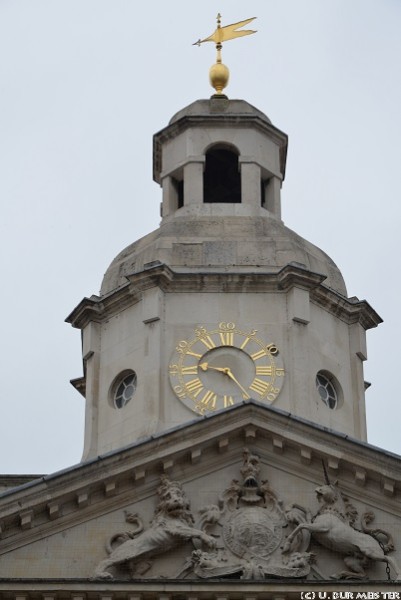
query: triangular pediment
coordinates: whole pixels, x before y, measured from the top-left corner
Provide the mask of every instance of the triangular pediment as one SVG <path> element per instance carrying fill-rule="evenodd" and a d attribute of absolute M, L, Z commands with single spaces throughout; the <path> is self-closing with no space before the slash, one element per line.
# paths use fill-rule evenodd
<path fill-rule="evenodd" d="M 368 527 L 364 514 L 370 513 L 376 518 L 370 528 L 392 532 L 395 549 L 390 555 L 401 564 L 400 457 L 317 426 L 276 409 L 250 401 L 98 458 L 7 491 L 0 496 L 1 542 L 0 577 L 65 578 L 91 579 L 101 572 L 122 580 L 130 577 L 152 579 L 275 578 L 303 578 L 326 580 L 336 572 L 359 568 L 344 565 L 345 552 L 325 547 L 305 531 L 296 536 L 286 556 L 282 552 L 288 536 L 302 520 L 309 522 L 323 509 L 314 490 L 337 480 L 348 513 L 354 511 L 355 528 Z M 158 519 L 162 524 L 158 535 L 171 526 L 164 518 L 162 509 L 170 492 L 188 501 L 185 519 L 174 523 L 176 540 L 148 539 L 145 534 Z M 130 540 L 127 552 L 138 552 L 133 541 L 139 540 L 142 554 L 131 561 L 124 559 L 99 570 L 99 565 L 118 547 Z M 374 560 L 369 567 L 369 577 L 386 579 L 385 563 Z M 258 463 L 252 476 L 256 482 L 254 489 L 246 490 L 246 480 L 252 470 L 250 456 Z M 381 543 L 387 544 L 386 533 L 379 533 Z M 207 543 L 208 536 L 216 541 L 213 547 Z M 348 533 L 357 531 L 348 524 Z"/>

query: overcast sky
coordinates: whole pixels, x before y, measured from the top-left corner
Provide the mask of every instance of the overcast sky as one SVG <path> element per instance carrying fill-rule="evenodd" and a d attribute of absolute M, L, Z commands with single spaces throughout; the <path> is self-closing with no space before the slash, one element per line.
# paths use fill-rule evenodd
<path fill-rule="evenodd" d="M 152 181 L 152 134 L 164 127 L 175 112 L 197 99 L 211 96 L 207 72 L 215 57 L 214 45 L 192 46 L 193 41 L 213 33 L 216 13 L 221 11 L 224 25 L 256 15 L 257 35 L 226 43 L 222 58 L 232 71 L 227 96 L 246 100 L 267 114 L 276 126 L 289 134 L 289 152 L 282 198 L 284 223 L 331 255 L 344 274 L 349 295 L 368 300 L 383 318 L 385 323 L 367 335 L 369 359 L 365 365 L 365 378 L 373 384 L 366 394 L 370 443 L 401 454 L 400 334 L 401 178 L 401 0 L 230 0 L 191 2 L 175 0 L 143 3 L 132 0 L 0 0 L 0 137 L 1 349 L 0 473 L 48 473 L 80 461 L 83 441 L 84 401 L 68 380 L 82 375 L 80 334 L 63 321 L 82 298 L 98 292 L 104 271 L 120 249 L 159 226 L 160 187 Z"/>

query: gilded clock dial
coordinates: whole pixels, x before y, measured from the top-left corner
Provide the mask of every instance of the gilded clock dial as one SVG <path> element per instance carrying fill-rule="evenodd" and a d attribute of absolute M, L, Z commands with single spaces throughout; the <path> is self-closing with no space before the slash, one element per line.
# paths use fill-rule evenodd
<path fill-rule="evenodd" d="M 203 414 L 226 408 L 244 400 L 253 399 L 270 403 L 274 401 L 281 389 L 284 376 L 284 370 L 276 343 L 263 341 L 257 337 L 257 329 L 243 330 L 234 323 L 221 322 L 216 328 L 208 329 L 203 326 L 198 326 L 190 340 L 181 340 L 176 347 L 169 366 L 170 383 L 175 394 L 187 407 L 199 414 Z"/>

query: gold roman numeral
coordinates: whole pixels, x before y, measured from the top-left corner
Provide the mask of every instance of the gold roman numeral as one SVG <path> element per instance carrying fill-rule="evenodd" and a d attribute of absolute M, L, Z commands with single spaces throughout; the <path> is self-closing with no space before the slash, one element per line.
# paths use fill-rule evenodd
<path fill-rule="evenodd" d="M 233 396 L 229 396 L 225 395 L 223 397 L 223 402 L 224 408 L 226 408 L 230 406 L 234 405 L 234 401 L 232 397 Z"/>
<path fill-rule="evenodd" d="M 197 365 L 192 366 L 182 367 L 181 371 L 183 375 L 196 375 L 198 371 L 196 370 L 198 369 Z"/>
<path fill-rule="evenodd" d="M 242 344 L 241 343 L 240 349 L 244 349 L 251 339 L 251 337 L 249 336 L 247 337 L 246 337 Z"/>
<path fill-rule="evenodd" d="M 203 355 L 196 353 L 193 352 L 189 350 L 185 353 L 188 355 L 194 356 L 195 357 L 199 359 Z"/>
<path fill-rule="evenodd" d="M 222 345 L 229 346 L 233 346 L 234 344 L 234 332 L 232 331 L 220 331 L 219 333 Z"/>
<path fill-rule="evenodd" d="M 199 338 L 200 340 L 209 350 L 215 348 L 216 346 L 215 342 L 214 342 L 210 336 L 207 336 Z"/>
<path fill-rule="evenodd" d="M 263 349 L 251 355 L 251 358 L 255 361 L 267 355 L 267 353 L 265 349 Z"/>
<path fill-rule="evenodd" d="M 215 410 L 216 406 L 217 396 L 213 391 L 208 390 L 203 397 L 199 401 L 197 406 L 200 410 L 204 410 L 206 409 L 211 410 Z"/>
<path fill-rule="evenodd" d="M 186 382 L 185 386 L 188 391 L 192 396 L 197 397 L 203 388 L 203 384 L 199 378 L 195 378 L 191 380 L 187 382 Z"/>
<path fill-rule="evenodd" d="M 262 396 L 271 389 L 271 384 L 260 379 L 256 378 L 255 378 L 251 385 L 249 386 L 251 390 L 255 391 L 257 393 L 261 396 Z"/>
<path fill-rule="evenodd" d="M 273 375 L 272 374 L 272 366 L 256 366 L 256 375 L 269 376 Z"/>

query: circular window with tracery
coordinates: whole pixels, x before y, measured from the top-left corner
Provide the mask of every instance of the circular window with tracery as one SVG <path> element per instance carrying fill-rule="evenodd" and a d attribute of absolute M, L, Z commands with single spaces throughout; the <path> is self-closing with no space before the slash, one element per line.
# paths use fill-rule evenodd
<path fill-rule="evenodd" d="M 316 374 L 316 384 L 317 390 L 321 399 L 327 407 L 333 410 L 337 408 L 339 403 L 339 396 L 336 384 L 333 377 L 327 373 L 321 371 Z"/>
<path fill-rule="evenodd" d="M 111 390 L 112 391 L 111 396 L 112 403 L 115 408 L 120 409 L 126 406 L 128 402 L 130 402 L 134 395 L 136 390 L 137 384 L 137 374 L 133 371 L 128 371 L 121 375 L 116 378 Z"/>

